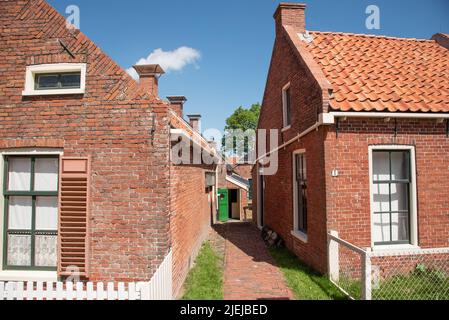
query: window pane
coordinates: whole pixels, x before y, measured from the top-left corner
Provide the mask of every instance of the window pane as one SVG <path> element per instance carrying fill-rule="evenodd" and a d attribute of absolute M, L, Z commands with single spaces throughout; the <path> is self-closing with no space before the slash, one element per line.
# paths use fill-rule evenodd
<path fill-rule="evenodd" d="M 36 235 L 35 240 L 35 265 L 38 267 L 56 267 L 57 263 L 57 235 Z"/>
<path fill-rule="evenodd" d="M 373 211 L 376 212 L 388 212 L 390 211 L 389 194 L 389 184 L 373 184 Z"/>
<path fill-rule="evenodd" d="M 31 158 L 9 158 L 8 163 L 9 163 L 8 188 L 9 191 L 30 191 L 31 179 Z"/>
<path fill-rule="evenodd" d="M 61 84 L 63 88 L 80 88 L 80 83 L 81 77 L 79 73 L 77 74 L 62 74 L 61 77 Z"/>
<path fill-rule="evenodd" d="M 35 161 L 35 183 L 34 187 L 36 191 L 58 191 L 58 158 L 37 158 Z"/>
<path fill-rule="evenodd" d="M 10 266 L 31 266 L 31 235 L 8 235 L 7 263 Z"/>
<path fill-rule="evenodd" d="M 389 242 L 391 241 L 390 236 L 390 214 L 388 213 L 385 213 L 381 214 L 374 214 L 373 220 L 374 226 L 374 232 L 373 236 L 375 244 L 376 243 L 385 242 Z"/>
<path fill-rule="evenodd" d="M 43 231 L 56 231 L 58 228 L 58 197 L 36 197 L 36 230 Z"/>
<path fill-rule="evenodd" d="M 32 197 L 10 197 L 9 202 L 8 228 L 11 230 L 31 230 L 32 224 Z"/>
<path fill-rule="evenodd" d="M 391 187 L 391 210 L 392 212 L 399 211 L 404 211 L 408 210 L 409 204 L 408 184 L 392 184 Z"/>
<path fill-rule="evenodd" d="M 390 162 L 389 153 L 387 152 L 373 152 L 373 180 L 376 181 L 389 181 L 390 179 Z"/>
<path fill-rule="evenodd" d="M 51 75 L 37 75 L 36 78 L 36 89 L 51 89 L 58 88 L 59 76 L 58 74 L 55 74 Z"/>
<path fill-rule="evenodd" d="M 391 157 L 391 162 L 392 180 L 409 180 L 410 168 L 409 152 L 392 152 Z"/>
<path fill-rule="evenodd" d="M 392 216 L 392 241 L 408 241 L 409 239 L 408 229 L 409 223 L 408 213 L 393 213 Z"/>

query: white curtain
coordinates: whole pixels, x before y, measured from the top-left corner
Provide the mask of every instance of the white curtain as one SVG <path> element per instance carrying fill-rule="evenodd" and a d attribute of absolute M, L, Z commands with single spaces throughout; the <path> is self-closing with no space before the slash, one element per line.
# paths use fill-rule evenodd
<path fill-rule="evenodd" d="M 31 159 L 27 158 L 9 158 L 9 178 L 8 191 L 30 191 L 31 171 Z"/>
<path fill-rule="evenodd" d="M 41 231 L 57 231 L 58 227 L 58 197 L 36 197 L 36 230 Z"/>
<path fill-rule="evenodd" d="M 58 191 L 58 159 L 54 158 L 37 158 L 35 161 L 35 184 L 34 189 L 37 191 Z"/>
<path fill-rule="evenodd" d="M 32 197 L 13 196 L 15 197 L 10 197 L 9 202 L 9 209 L 8 226 L 10 230 L 31 230 L 32 224 Z"/>

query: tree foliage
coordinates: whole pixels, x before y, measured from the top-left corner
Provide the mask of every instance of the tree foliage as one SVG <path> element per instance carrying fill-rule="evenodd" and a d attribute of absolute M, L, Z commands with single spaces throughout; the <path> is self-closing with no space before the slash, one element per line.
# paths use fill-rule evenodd
<path fill-rule="evenodd" d="M 226 124 L 225 131 L 232 130 L 240 129 L 244 131 L 251 130 L 256 130 L 260 113 L 261 108 L 260 104 L 256 103 L 258 104 L 254 104 L 249 108 L 245 108 L 241 106 L 235 110 L 235 112 L 226 120 Z"/>
<path fill-rule="evenodd" d="M 230 155 L 234 155 L 246 158 L 254 149 L 255 137 L 255 132 L 257 128 L 261 108 L 260 104 L 257 103 L 248 108 L 245 108 L 241 106 L 235 110 L 235 112 L 226 120 L 225 133 L 222 143 L 225 154 Z"/>

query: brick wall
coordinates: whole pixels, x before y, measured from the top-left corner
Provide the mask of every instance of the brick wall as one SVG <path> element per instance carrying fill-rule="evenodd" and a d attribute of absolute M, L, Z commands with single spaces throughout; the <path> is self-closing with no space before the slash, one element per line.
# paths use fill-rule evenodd
<path fill-rule="evenodd" d="M 382 119 L 374 119 L 364 120 L 351 119 L 341 122 L 337 138 L 335 127 L 329 128 L 325 143 L 328 228 L 339 232 L 340 237 L 359 246 L 366 247 L 371 247 L 370 197 L 369 174 L 369 159 L 368 146 L 373 145 L 403 145 L 414 146 L 416 155 L 418 211 L 418 235 L 419 245 L 424 248 L 449 247 L 449 200 L 446 193 L 449 188 L 449 139 L 445 136 L 445 123 L 438 123 L 434 120 L 397 120 L 397 131 L 395 136 L 395 121 L 386 122 Z M 331 179 L 331 171 L 336 168 L 339 172 L 339 177 Z"/>
<path fill-rule="evenodd" d="M 202 244 L 207 237 L 209 233 L 212 222 L 212 215 L 216 213 L 215 198 L 215 189 L 209 188 L 205 189 L 205 174 L 208 170 L 214 172 L 214 168 L 182 165 L 183 166 L 171 166 L 171 179 L 170 183 L 171 201 L 171 216 L 170 225 L 173 247 L 173 284 L 174 296 L 178 295 L 189 270 L 192 266 Z"/>
<path fill-rule="evenodd" d="M 91 270 L 90 281 L 126 281 L 149 280 L 169 250 L 170 242 L 168 229 L 169 187 L 168 137 L 169 130 L 166 106 L 146 92 L 106 55 L 79 31 L 70 31 L 65 28 L 65 19 L 43 1 L 6 0 L 1 2 L 0 21 L 0 67 L 2 75 L 0 79 L 0 149 L 15 147 L 62 147 L 66 156 L 91 156 L 92 166 L 91 188 L 90 255 Z M 24 87 L 26 65 L 58 62 L 83 62 L 87 64 L 86 95 L 80 96 L 22 97 L 21 93 Z M 63 50 L 57 39 L 63 40 L 75 57 L 73 58 Z M 152 116 L 156 116 L 156 130 L 154 136 L 149 135 L 153 124 Z"/>

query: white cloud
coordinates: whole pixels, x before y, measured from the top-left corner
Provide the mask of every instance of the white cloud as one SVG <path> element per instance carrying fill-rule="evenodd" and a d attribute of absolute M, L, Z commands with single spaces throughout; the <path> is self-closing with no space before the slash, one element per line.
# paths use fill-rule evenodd
<path fill-rule="evenodd" d="M 201 57 L 200 51 L 189 47 L 184 46 L 172 51 L 164 51 L 160 48 L 155 50 L 146 58 L 142 58 L 136 63 L 137 65 L 154 64 L 158 64 L 168 73 L 172 71 L 180 71 L 188 65 L 192 64 L 196 65 Z M 126 70 L 134 79 L 138 79 L 138 76 L 135 70 L 132 67 Z"/>

